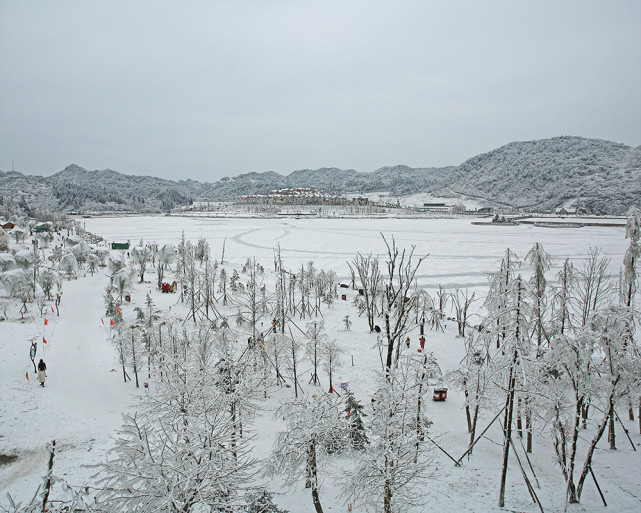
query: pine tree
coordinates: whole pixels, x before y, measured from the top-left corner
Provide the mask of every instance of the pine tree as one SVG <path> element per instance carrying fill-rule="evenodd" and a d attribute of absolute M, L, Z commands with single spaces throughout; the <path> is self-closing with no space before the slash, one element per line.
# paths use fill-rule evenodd
<path fill-rule="evenodd" d="M 352 391 L 348 390 L 347 389 L 345 401 L 345 410 L 348 422 L 349 440 L 353 448 L 360 450 L 364 450 L 365 446 L 370 443 L 366 433 L 362 418 L 367 416 L 363 411 L 364 407 L 355 397 Z"/>

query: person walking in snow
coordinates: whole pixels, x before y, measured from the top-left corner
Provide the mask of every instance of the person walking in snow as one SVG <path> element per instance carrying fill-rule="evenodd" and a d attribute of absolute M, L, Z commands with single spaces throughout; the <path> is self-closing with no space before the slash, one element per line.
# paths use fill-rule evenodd
<path fill-rule="evenodd" d="M 43 388 L 44 386 L 45 388 L 46 369 L 47 369 L 45 362 L 41 358 L 37 367 L 38 369 L 38 380 Z"/>

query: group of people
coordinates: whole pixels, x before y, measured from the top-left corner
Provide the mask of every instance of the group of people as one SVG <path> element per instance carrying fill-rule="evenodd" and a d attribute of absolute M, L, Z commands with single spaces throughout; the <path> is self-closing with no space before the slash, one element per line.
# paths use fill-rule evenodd
<path fill-rule="evenodd" d="M 421 350 L 424 350 L 426 340 L 422 333 L 419 339 L 419 342 Z M 410 346 L 411 342 L 410 337 L 407 337 L 405 342 L 408 349 L 410 348 Z"/>

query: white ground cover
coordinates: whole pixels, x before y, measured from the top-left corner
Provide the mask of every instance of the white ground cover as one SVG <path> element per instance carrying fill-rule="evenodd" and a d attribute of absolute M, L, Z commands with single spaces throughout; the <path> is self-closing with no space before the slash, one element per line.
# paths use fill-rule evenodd
<path fill-rule="evenodd" d="M 49 301 L 46 316 L 40 316 L 34 303 L 22 322 L 16 305 L 11 309 L 9 319 L 0 323 L 0 453 L 19 456 L 13 464 L 0 466 L 0 505 L 6 506 L 5 492 L 20 500 L 30 499 L 45 474 L 49 457 L 47 444 L 55 439 L 57 444 L 54 473 L 74 485 L 89 484 L 121 424 L 121 413 L 134 411 L 139 397 L 154 393 L 154 376 L 148 379 L 145 368 L 141 380 L 151 385 L 137 390 L 132 382 L 124 383 L 115 349 L 110 345 L 109 318 L 105 316 L 103 293 L 109 281 L 103 268 L 94 277 L 81 270 L 79 279 L 64 282 L 59 317 L 54 314 Z M 122 217 L 85 219 L 86 229 L 111 241 L 178 243 L 182 232 L 195 244 L 200 236 L 208 240 L 214 259 L 220 260 L 224 243 L 225 268 L 238 270 L 249 257 L 255 257 L 265 268 L 264 282 L 273 289 L 273 250 L 280 244 L 285 267 L 294 270 L 312 260 L 317 269 L 333 269 L 344 284 L 349 276 L 347 264 L 357 253 L 378 255 L 384 262 L 385 248 L 380 233 L 394 237 L 400 247 L 416 246 L 416 255 L 430 254 L 419 272 L 419 285 L 431 291 L 440 284 L 448 288 L 469 288 L 482 297 L 487 290 L 487 273 L 495 270 L 507 247 L 522 258 L 536 241 L 555 259 L 547 276 L 550 283 L 566 257 L 580 265 L 589 247 L 598 246 L 611 258 L 611 272 L 616 277 L 627 245 L 622 228 L 585 227 L 578 229 L 557 229 L 529 226 L 472 226 L 469 220 L 323 219 L 196 219 L 169 217 Z M 540 511 L 531 501 L 513 457 L 510 462 L 505 510 L 497 507 L 503 435 L 494 425 L 461 467 L 455 467 L 445 454 L 434 448 L 435 459 L 430 479 L 412 484 L 417 494 L 427 494 L 427 507 L 413 510 L 451 512 L 468 511 Z M 380 360 L 375 338 L 351 302 L 357 292 L 349 289 L 346 301 L 338 300 L 323 313 L 329 337 L 336 340 L 345 352 L 343 364 L 334 375 L 334 385 L 347 382 L 357 398 L 369 409 Z M 618 451 L 609 450 L 604 436 L 598 446 L 593 467 L 611 511 L 630 512 L 641 511 L 641 452 L 634 452 L 618 426 Z M 532 464 L 542 488 L 536 490 L 546 511 L 562 511 L 565 506 L 563 479 L 555 459 L 548 429 L 537 419 Z M 451 389 L 447 401 L 428 404 L 428 414 L 433 423 L 429 434 L 456 458 L 465 452 L 468 443 L 462 394 Z M 273 417 L 273 411 L 294 393 L 292 388 L 273 388 L 253 424 L 252 457 L 268 458 L 275 436 L 284 425 Z M 125 319 L 134 319 L 134 306 L 143 306 L 148 290 L 156 309 L 182 322 L 187 313 L 176 294 L 163 294 L 155 287 L 155 269 L 149 265 L 144 283 L 135 283 L 131 302 L 122 306 Z M 427 331 L 427 350 L 433 352 L 444 372 L 456 368 L 464 355 L 463 340 L 457 337 L 454 323 L 448 322 L 444 333 Z M 329 458 L 320 497 L 325 511 L 347 511 L 347 507 L 338 496 L 352 459 L 349 453 Z M 275 502 L 292 513 L 313 511 L 311 497 L 302 480 L 297 488 L 287 490 L 277 478 L 267 485 L 276 493 Z M 593 482 L 588 480 L 580 505 L 569 506 L 567 511 L 588 512 L 605 511 Z M 29 356 L 31 340 L 38 341 L 38 356 L 46 360 L 48 379 L 44 389 L 37 384 Z M 309 362 L 300 374 L 305 393 L 325 393 L 328 387 L 327 376 L 321 373 L 321 387 L 308 385 Z M 621 410 L 621 418 L 637 448 L 641 443 L 637 422 L 630 422 Z M 408 357 L 418 350 L 418 330 L 413 331 L 410 350 L 402 349 Z M 353 322 L 351 330 L 345 330 L 342 320 L 348 314 Z M 494 416 L 487 411 L 479 424 L 482 429 Z"/>

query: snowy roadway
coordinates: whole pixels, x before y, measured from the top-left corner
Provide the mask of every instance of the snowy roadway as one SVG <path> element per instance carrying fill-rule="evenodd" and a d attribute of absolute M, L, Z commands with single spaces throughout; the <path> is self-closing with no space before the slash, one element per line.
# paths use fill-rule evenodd
<path fill-rule="evenodd" d="M 3 489 L 11 491 L 15 488 L 34 490 L 41 483 L 37 476 L 46 474 L 49 457 L 48 444 L 56 439 L 55 471 L 58 475 L 74 477 L 77 463 L 66 458 L 80 450 L 95 453 L 95 458 L 83 457 L 83 464 L 92 459 L 96 464 L 104 458 L 104 446 L 95 445 L 96 440 L 105 441 L 121 423 L 121 410 L 133 401 L 131 386 L 124 385 L 121 371 L 109 372 L 118 365 L 115 352 L 109 341 L 109 319 L 103 327 L 99 314 L 104 310 L 102 293 L 106 277 L 102 274 L 65 282 L 59 317 L 49 309 L 47 316 L 48 326 L 37 313 L 35 304 L 29 306 L 28 330 L 38 343 L 36 362 L 43 357 L 48 369 L 45 389 L 41 388 L 28 358 L 31 342 L 22 337 L 25 327 L 12 321 L 0 323 L 0 416 L 2 423 L 0 434 L 0 452 L 18 455 L 19 461 L 11 465 L 0 467 L 0 481 Z M 77 475 L 87 475 L 86 469 Z M 43 335 L 48 344 L 42 343 Z"/>

